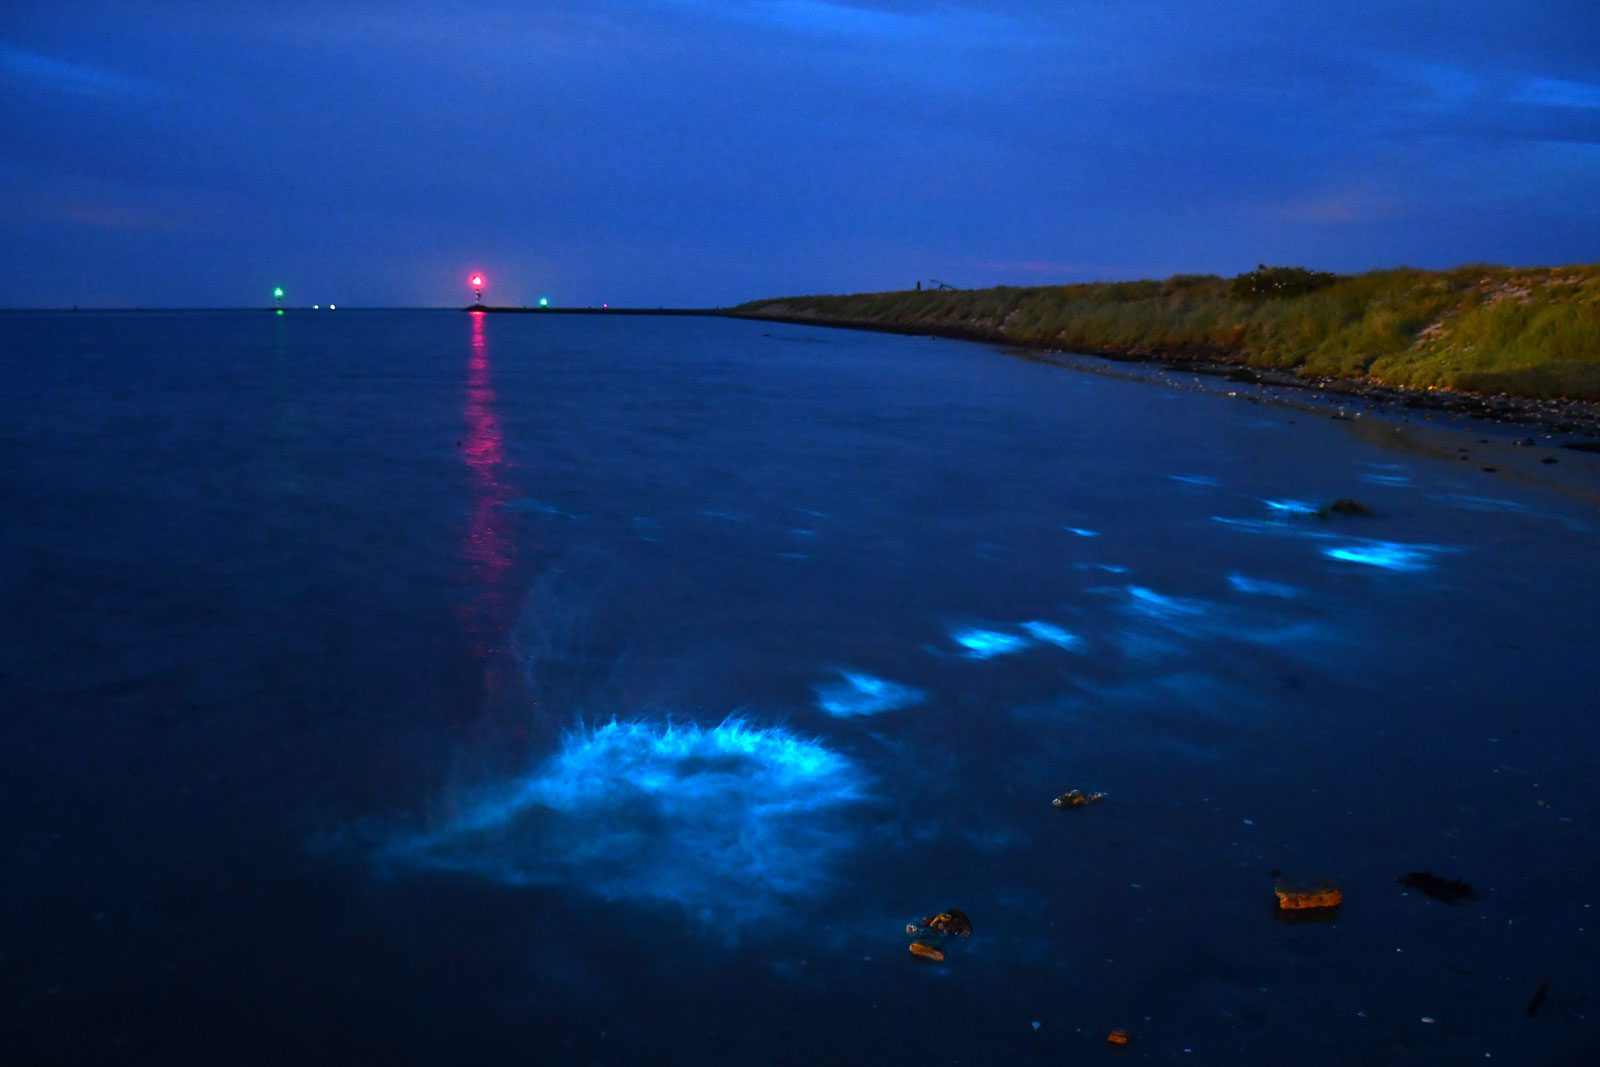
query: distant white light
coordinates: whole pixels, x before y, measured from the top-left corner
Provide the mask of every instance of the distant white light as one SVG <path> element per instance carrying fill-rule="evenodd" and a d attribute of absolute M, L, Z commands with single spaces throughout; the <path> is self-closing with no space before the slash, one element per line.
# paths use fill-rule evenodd
<path fill-rule="evenodd" d="M 328 310 L 336 310 L 336 305 L 330 303 Z"/>
<path fill-rule="evenodd" d="M 316 304 L 313 305 L 313 310 L 320 310 L 320 305 Z"/>

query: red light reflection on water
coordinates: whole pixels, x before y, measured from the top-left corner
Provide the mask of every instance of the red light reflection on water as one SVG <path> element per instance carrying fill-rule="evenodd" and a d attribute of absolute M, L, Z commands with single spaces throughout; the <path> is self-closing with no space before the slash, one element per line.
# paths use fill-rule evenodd
<path fill-rule="evenodd" d="M 463 413 L 467 429 L 462 451 L 471 476 L 474 499 L 462 552 L 477 591 L 462 609 L 468 636 L 476 653 L 485 656 L 506 647 L 505 635 L 511 623 L 512 591 L 508 586 L 515 560 L 504 504 L 513 492 L 505 480 L 505 457 L 485 333 L 485 314 L 472 312 L 470 353 Z"/>

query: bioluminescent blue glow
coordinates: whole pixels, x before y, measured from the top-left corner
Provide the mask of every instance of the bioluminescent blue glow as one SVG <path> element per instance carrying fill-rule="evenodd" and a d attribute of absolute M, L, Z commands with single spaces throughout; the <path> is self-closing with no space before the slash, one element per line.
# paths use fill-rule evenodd
<path fill-rule="evenodd" d="M 1390 486 L 1408 486 L 1411 481 L 1408 476 L 1400 474 L 1367 473 L 1360 476 L 1362 480 L 1372 484 Z"/>
<path fill-rule="evenodd" d="M 1208 608 L 1201 603 L 1168 596 L 1140 586 L 1128 586 L 1127 593 L 1131 609 L 1140 614 L 1157 618 L 1169 618 L 1204 615 Z"/>
<path fill-rule="evenodd" d="M 1113 574 L 1127 574 L 1130 568 L 1120 565 L 1102 563 L 1080 562 L 1074 564 L 1074 569 L 1083 570 L 1097 570 Z"/>
<path fill-rule="evenodd" d="M 875 715 L 916 705 L 924 701 L 926 695 L 920 690 L 865 673 L 840 670 L 840 681 L 818 684 L 813 687 L 819 708 L 830 715 L 843 718 Z"/>
<path fill-rule="evenodd" d="M 968 658 L 983 659 L 1020 652 L 1029 646 L 1029 640 L 1017 634 L 981 628 L 964 628 L 953 631 L 950 635 L 953 641 L 961 647 Z"/>
<path fill-rule="evenodd" d="M 1318 507 L 1314 504 L 1304 501 L 1289 499 L 1276 500 L 1268 499 L 1263 501 L 1271 511 L 1287 515 L 1314 515 L 1318 513 Z"/>
<path fill-rule="evenodd" d="M 846 809 L 865 798 L 866 778 L 849 758 L 784 729 L 729 719 L 714 727 L 618 721 L 569 733 L 558 749 L 521 782 L 477 798 L 440 829 L 391 844 L 379 858 L 428 868 L 455 870 L 517 885 L 568 885 L 601 898 L 669 903 L 704 921 L 726 928 L 766 919 L 815 894 L 830 877 L 837 860 L 856 843 L 856 833 L 842 819 Z"/>
<path fill-rule="evenodd" d="M 1518 501 L 1467 494 L 1451 493 L 1447 494 L 1431 494 L 1428 499 L 1466 510 L 1478 512 L 1516 514 L 1553 520 L 1572 530 L 1579 532 L 1589 532 L 1592 528 L 1589 524 L 1575 518 L 1538 509 Z"/>
<path fill-rule="evenodd" d="M 1066 649 L 1080 649 L 1084 643 L 1082 639 L 1059 626 L 1049 622 L 1034 620 L 1021 623 L 1021 628 L 1032 637 L 1038 641 Z"/>
<path fill-rule="evenodd" d="M 1299 523 L 1289 522 L 1283 517 L 1269 519 L 1253 518 L 1244 518 L 1212 515 L 1212 521 L 1246 532 L 1316 539 L 1328 539 L 1336 535 Z"/>
<path fill-rule="evenodd" d="M 1066 531 L 1083 538 L 1090 538 L 1099 536 L 1099 532 L 1089 529 L 1069 526 L 1062 528 Z"/>
<path fill-rule="evenodd" d="M 1272 597 L 1284 599 L 1292 598 L 1298 595 L 1298 590 L 1289 585 L 1253 578 L 1237 573 L 1231 573 L 1228 579 L 1230 584 L 1235 590 L 1250 595 Z"/>
<path fill-rule="evenodd" d="M 1210 642 L 1218 639 L 1264 645 L 1298 644 L 1325 638 L 1318 623 L 1312 620 L 1286 617 L 1280 611 L 1165 595 L 1143 586 L 1130 586 L 1123 590 L 1105 590 L 1125 597 L 1121 609 L 1129 621 L 1115 637 L 1126 652 L 1144 659 L 1185 658 L 1196 654 L 1195 642 Z"/>
<path fill-rule="evenodd" d="M 1324 555 L 1335 560 L 1400 572 L 1418 572 L 1428 570 L 1431 565 L 1431 557 L 1442 550 L 1438 545 L 1410 544 L 1386 541 L 1364 541 L 1325 548 Z"/>
<path fill-rule="evenodd" d="M 1207 475 L 1196 475 L 1174 474 L 1166 476 L 1171 480 L 1190 485 L 1202 487 L 1215 487 L 1220 484 L 1217 478 Z"/>

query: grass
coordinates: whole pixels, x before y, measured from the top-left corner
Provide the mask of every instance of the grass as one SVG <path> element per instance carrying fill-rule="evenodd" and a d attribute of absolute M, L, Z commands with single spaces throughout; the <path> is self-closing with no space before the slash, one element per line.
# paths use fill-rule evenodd
<path fill-rule="evenodd" d="M 1333 277 L 1270 267 L 1236 279 L 1184 274 L 1161 280 L 957 291 L 914 291 L 786 298 L 742 304 L 735 313 L 949 335 L 1119 356 L 1194 357 L 1322 377 L 1366 380 L 1387 385 L 1550 398 L 1600 400 L 1600 265 L 1547 268 L 1510 268 L 1474 265 L 1443 271 L 1399 269 Z M 1292 295 L 1276 295 L 1272 278 L 1295 281 Z"/>

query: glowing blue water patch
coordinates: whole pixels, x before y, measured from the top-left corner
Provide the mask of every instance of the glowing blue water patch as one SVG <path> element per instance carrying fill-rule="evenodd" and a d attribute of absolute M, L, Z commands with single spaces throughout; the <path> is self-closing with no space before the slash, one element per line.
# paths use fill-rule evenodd
<path fill-rule="evenodd" d="M 1407 475 L 1393 474 L 1368 473 L 1361 476 L 1362 480 L 1372 484 L 1391 486 L 1408 486 L 1411 480 Z"/>
<path fill-rule="evenodd" d="M 1179 475 L 1175 474 L 1166 476 L 1171 480 L 1191 485 L 1205 487 L 1214 487 L 1220 484 L 1215 477 L 1204 475 Z"/>
<path fill-rule="evenodd" d="M 1440 545 L 1412 544 L 1384 541 L 1364 541 L 1325 548 L 1323 554 L 1332 559 L 1399 572 L 1418 572 L 1428 570 L 1431 565 L 1431 557 L 1441 551 Z"/>
<path fill-rule="evenodd" d="M 920 690 L 865 673 L 840 670 L 840 681 L 813 686 L 819 708 L 825 712 L 836 717 L 871 716 L 916 705 L 925 700 L 925 694 Z"/>
<path fill-rule="evenodd" d="M 569 885 L 608 900 L 628 899 L 669 903 L 726 931 L 810 903 L 858 835 L 843 820 L 850 806 L 865 798 L 866 779 L 851 760 L 817 742 L 775 727 L 759 727 L 732 718 L 712 728 L 618 721 L 566 735 L 560 749 L 518 784 L 477 800 L 439 830 L 392 844 L 380 858 L 427 868 L 453 870 L 518 885 Z"/>
<path fill-rule="evenodd" d="M 1325 531 L 1307 527 L 1303 524 L 1286 522 L 1282 519 L 1239 518 L 1213 515 L 1211 520 L 1244 532 L 1316 539 L 1327 539 L 1336 536 Z"/>
<path fill-rule="evenodd" d="M 1052 623 L 1034 620 L 1022 623 L 1021 628 L 1036 640 L 1065 649 L 1074 650 L 1080 648 L 1083 643 L 1081 638 Z"/>
<path fill-rule="evenodd" d="M 1488 512 L 1535 513 L 1533 509 L 1520 502 L 1498 498 L 1492 498 L 1466 494 L 1430 494 L 1429 499 L 1439 502 L 1453 505 L 1467 510 Z"/>
<path fill-rule="evenodd" d="M 1130 607 L 1137 613 L 1151 618 L 1166 619 L 1182 617 L 1197 617 L 1205 614 L 1207 610 L 1206 606 L 1197 602 L 1184 600 L 1158 593 L 1145 587 L 1129 586 L 1127 592 Z"/>
<path fill-rule="evenodd" d="M 1074 568 L 1080 570 L 1088 570 L 1092 569 L 1114 574 L 1121 574 L 1128 573 L 1129 569 L 1125 566 L 1102 563 L 1079 562 L 1074 564 Z"/>
<path fill-rule="evenodd" d="M 1020 652 L 1029 646 L 1028 640 L 1017 634 L 978 628 L 968 628 L 952 631 L 951 638 L 963 648 L 965 656 L 975 659 L 985 659 Z"/>
<path fill-rule="evenodd" d="M 1269 509 L 1278 514 L 1298 516 L 1309 515 L 1316 515 L 1319 509 L 1316 505 L 1308 502 L 1290 499 L 1274 500 L 1269 499 L 1263 501 Z"/>
<path fill-rule="evenodd" d="M 1228 579 L 1231 586 L 1238 591 L 1250 595 L 1288 599 L 1298 596 L 1298 590 L 1291 586 L 1264 580 L 1256 579 L 1237 573 L 1231 573 Z"/>
<path fill-rule="evenodd" d="M 1319 622 L 1285 616 L 1281 611 L 1204 600 L 1173 597 L 1142 586 L 1129 586 L 1123 589 L 1104 589 L 1104 593 L 1123 596 L 1122 611 L 1129 621 L 1111 636 L 1130 655 L 1144 659 L 1188 658 L 1206 652 L 1216 640 L 1274 646 L 1301 646 L 1327 639 Z"/>
<path fill-rule="evenodd" d="M 1062 528 L 1066 531 L 1083 538 L 1091 538 L 1099 536 L 1099 532 L 1089 529 L 1069 526 Z"/>

